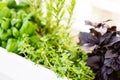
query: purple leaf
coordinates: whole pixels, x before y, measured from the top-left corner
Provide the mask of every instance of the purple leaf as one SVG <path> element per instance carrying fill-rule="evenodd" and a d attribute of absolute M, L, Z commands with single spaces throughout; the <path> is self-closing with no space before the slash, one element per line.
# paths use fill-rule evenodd
<path fill-rule="evenodd" d="M 91 67 L 91 68 L 96 74 L 96 76 L 94 80 L 120 80 L 120 78 L 116 75 L 119 70 L 120 72 L 120 31 L 117 31 L 117 27 L 115 26 L 111 26 L 111 27 L 105 23 L 112 20 L 110 20 L 111 19 L 98 23 L 94 23 L 90 21 L 85 21 L 86 24 L 94 27 L 90 29 L 90 33 L 81 32 L 81 34 L 79 36 L 79 40 L 81 41 L 82 47 L 88 54 L 89 52 L 88 57 L 87 61 L 86 59 L 87 65 L 87 66 Z"/>
<path fill-rule="evenodd" d="M 88 63 L 86 64 L 94 69 L 99 69 L 100 67 L 100 63 L 99 65 L 100 61 L 100 56 L 91 56 L 93 57 L 89 57 L 86 62 Z"/>
<path fill-rule="evenodd" d="M 89 33 L 85 32 L 80 32 L 79 37 L 80 42 L 82 45 L 88 43 L 93 44 L 94 45 L 98 43 L 98 39 Z"/>

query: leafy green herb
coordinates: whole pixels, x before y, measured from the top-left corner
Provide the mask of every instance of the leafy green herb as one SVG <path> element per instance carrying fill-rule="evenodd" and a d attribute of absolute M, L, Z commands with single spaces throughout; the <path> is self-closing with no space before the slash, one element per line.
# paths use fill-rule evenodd
<path fill-rule="evenodd" d="M 44 65 L 46 67 L 54 71 L 61 77 L 67 77 L 68 79 L 75 80 L 92 80 L 94 79 L 94 75 L 92 71 L 91 71 L 89 67 L 87 67 L 85 61 L 87 58 L 86 54 L 75 44 L 73 43 L 72 39 L 67 31 L 70 26 L 71 26 L 72 16 L 75 5 L 76 0 L 70 0 L 70 3 L 68 7 L 67 5 L 67 1 L 65 0 L 25 0 L 25 2 L 21 2 L 18 4 L 13 0 L 7 0 L 9 1 L 3 3 L 3 6 L 2 4 L 2 0 L 0 4 L 1 10 L 0 15 L 2 19 L 0 19 L 0 45 L 8 50 L 8 51 L 17 53 L 17 54 L 29 59 L 38 64 Z M 2 14 L 5 12 L 1 9 L 6 9 L 6 14 Z M 69 16 L 70 17 L 66 19 L 66 12 Z M 63 20 L 67 24 L 65 25 L 63 24 Z"/>

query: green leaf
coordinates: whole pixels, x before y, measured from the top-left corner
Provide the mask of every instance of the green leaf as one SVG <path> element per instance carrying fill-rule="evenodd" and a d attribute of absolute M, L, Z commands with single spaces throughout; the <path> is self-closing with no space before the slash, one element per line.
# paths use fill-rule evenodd
<path fill-rule="evenodd" d="M 8 34 L 6 32 L 2 31 L 1 33 L 0 31 L 0 39 L 3 40 L 7 40 L 8 38 Z"/>
<path fill-rule="evenodd" d="M 0 9 L 1 9 L 7 6 L 7 3 L 5 2 L 0 1 Z"/>
<path fill-rule="evenodd" d="M 10 8 L 16 8 L 17 5 L 15 0 L 8 0 L 8 2 L 7 6 Z"/>
<path fill-rule="evenodd" d="M 18 19 L 19 19 L 23 20 L 27 15 L 27 14 L 24 10 L 20 9 L 21 10 L 18 10 L 17 14 L 16 12 L 17 18 Z"/>
<path fill-rule="evenodd" d="M 4 48 L 6 48 L 7 42 L 5 41 L 1 41 L 2 46 L 1 44 L 1 46 Z"/>
<path fill-rule="evenodd" d="M 6 49 L 10 52 L 17 52 L 18 45 L 17 47 L 18 44 L 16 39 L 10 38 L 12 39 L 8 39 Z"/>
<path fill-rule="evenodd" d="M 25 20 L 20 30 L 20 34 L 23 35 L 21 34 L 26 34 L 31 35 L 35 33 L 36 26 L 34 26 L 36 25 L 31 22 L 27 20 L 26 22 Z"/>
<path fill-rule="evenodd" d="M 4 19 L 1 24 L 2 29 L 7 30 L 10 26 L 10 20 L 8 18 L 4 18 Z"/>
<path fill-rule="evenodd" d="M 22 24 L 21 19 L 19 19 L 13 18 L 11 21 L 11 25 L 16 27 L 18 30 L 20 28 Z"/>
<path fill-rule="evenodd" d="M 12 33 L 15 38 L 18 38 L 19 36 L 19 31 L 14 27 L 12 27 Z"/>
<path fill-rule="evenodd" d="M 0 9 L 0 18 L 6 17 L 6 18 L 10 17 L 10 9 L 6 7 L 2 7 L 4 8 Z"/>
<path fill-rule="evenodd" d="M 12 31 L 13 30 L 9 29 L 7 31 L 8 36 L 12 36 Z"/>

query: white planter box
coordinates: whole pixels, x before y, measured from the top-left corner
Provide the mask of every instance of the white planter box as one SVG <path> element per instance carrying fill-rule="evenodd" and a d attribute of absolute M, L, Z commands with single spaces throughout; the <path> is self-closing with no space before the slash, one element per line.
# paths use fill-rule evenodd
<path fill-rule="evenodd" d="M 2 48 L 0 48 L 0 80 L 64 80 L 59 78 L 58 78 L 56 74 L 52 71 L 48 69 L 43 67 L 44 66 L 37 65 L 30 61 L 25 59 L 25 58 L 22 57 L 16 54 L 8 52 L 4 49 Z"/>

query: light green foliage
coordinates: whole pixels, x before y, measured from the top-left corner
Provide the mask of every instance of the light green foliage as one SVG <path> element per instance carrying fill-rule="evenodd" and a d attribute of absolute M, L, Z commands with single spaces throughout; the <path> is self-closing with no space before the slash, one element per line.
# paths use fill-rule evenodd
<path fill-rule="evenodd" d="M 17 3 L 13 0 L 8 0 L 6 3 L 0 2 L 0 46 L 1 46 L 5 48 L 10 52 L 14 52 L 38 64 L 44 65 L 46 67 L 54 71 L 61 77 L 67 77 L 68 79 L 75 80 L 92 80 L 94 79 L 94 75 L 92 71 L 91 71 L 89 67 L 87 67 L 85 61 L 87 57 L 85 53 L 74 43 L 73 43 L 72 39 L 67 31 L 70 26 L 71 26 L 72 16 L 75 5 L 76 0 L 70 0 L 70 3 L 67 7 L 66 2 L 66 0 L 25 0 L 25 2 L 20 2 L 20 4 L 15 4 Z M 67 12 L 69 17 L 66 20 L 65 16 Z M 63 25 L 62 23 L 64 20 L 67 25 Z M 46 4 L 43 6 L 41 5 Z"/>
<path fill-rule="evenodd" d="M 17 50 L 17 44 L 16 46 L 17 42 L 17 39 L 15 39 L 9 38 L 7 42 L 7 44 L 6 49 L 11 52 L 16 52 Z"/>
<path fill-rule="evenodd" d="M 12 34 L 15 38 L 19 37 L 19 32 L 16 27 L 12 27 L 11 30 L 12 28 Z"/>
<path fill-rule="evenodd" d="M 9 24 L 10 20 L 8 18 L 4 18 L 1 22 L 1 25 L 2 29 L 7 30 L 9 28 Z"/>
<path fill-rule="evenodd" d="M 10 17 L 10 9 L 7 7 L 2 7 L 4 8 L 0 9 L 0 18 L 6 17 L 6 18 Z"/>
<path fill-rule="evenodd" d="M 31 22 L 27 20 L 23 22 L 23 24 L 20 29 L 20 33 L 21 35 L 25 33 L 25 34 L 32 35 L 35 31 L 35 24 L 34 24 Z"/>

